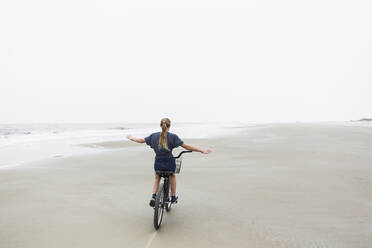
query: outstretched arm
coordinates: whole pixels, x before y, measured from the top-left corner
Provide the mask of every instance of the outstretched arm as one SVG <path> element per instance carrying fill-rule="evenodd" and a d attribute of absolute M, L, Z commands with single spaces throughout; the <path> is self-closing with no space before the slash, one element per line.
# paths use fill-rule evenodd
<path fill-rule="evenodd" d="M 212 152 L 212 151 L 208 149 L 206 150 L 204 150 L 191 146 L 184 143 L 181 146 L 186 149 L 189 150 L 197 152 L 200 152 L 204 154 L 208 154 Z"/>
<path fill-rule="evenodd" d="M 132 141 L 139 143 L 145 143 L 145 139 L 143 138 L 136 138 L 131 135 L 128 135 L 125 137 Z"/>

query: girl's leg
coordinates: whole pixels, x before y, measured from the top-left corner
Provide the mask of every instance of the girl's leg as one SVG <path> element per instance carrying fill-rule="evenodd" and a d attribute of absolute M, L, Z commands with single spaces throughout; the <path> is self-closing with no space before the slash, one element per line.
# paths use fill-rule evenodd
<path fill-rule="evenodd" d="M 160 177 L 159 175 L 155 173 L 155 176 L 153 186 L 152 193 L 155 194 L 157 193 L 160 181 Z"/>
<path fill-rule="evenodd" d="M 176 192 L 176 177 L 175 173 L 170 177 L 171 181 L 171 195 L 174 196 L 175 196 Z"/>

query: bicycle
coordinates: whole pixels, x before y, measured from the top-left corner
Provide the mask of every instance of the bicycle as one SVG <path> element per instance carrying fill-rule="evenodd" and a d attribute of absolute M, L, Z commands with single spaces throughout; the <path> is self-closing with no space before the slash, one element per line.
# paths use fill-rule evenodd
<path fill-rule="evenodd" d="M 174 157 L 176 161 L 176 168 L 175 172 L 169 171 L 156 171 L 156 173 L 164 180 L 160 183 L 156 196 L 154 210 L 154 228 L 157 230 L 160 226 L 162 222 L 164 209 L 168 212 L 171 210 L 172 203 L 171 198 L 170 181 L 170 176 L 174 173 L 178 174 L 180 171 L 182 162 L 182 158 L 181 157 L 183 153 L 190 153 L 193 151 L 182 151 L 178 156 Z"/>

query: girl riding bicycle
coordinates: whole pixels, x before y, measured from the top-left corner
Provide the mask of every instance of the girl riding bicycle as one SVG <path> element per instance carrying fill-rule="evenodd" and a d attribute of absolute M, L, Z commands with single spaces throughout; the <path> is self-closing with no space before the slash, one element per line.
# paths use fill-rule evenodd
<path fill-rule="evenodd" d="M 134 142 L 141 143 L 145 143 L 151 147 L 154 151 L 156 155 L 155 157 L 154 168 L 156 172 L 158 170 L 163 171 L 170 171 L 174 172 L 176 168 L 175 159 L 173 158 L 172 151 L 175 148 L 180 146 L 188 150 L 199 152 L 206 154 L 212 152 L 209 149 L 205 150 L 200 149 L 186 144 L 175 134 L 169 132 L 171 121 L 167 118 L 162 118 L 160 124 L 161 132 L 152 133 L 152 134 L 145 138 L 136 138 L 130 135 L 127 135 L 127 138 Z M 155 172 L 155 177 L 153 185 L 152 193 L 152 197 L 150 201 L 150 206 L 155 206 L 156 193 L 158 189 L 160 180 L 160 176 Z M 176 177 L 174 173 L 173 173 L 171 177 L 171 193 L 172 197 L 171 199 L 172 203 L 176 203 L 178 199 L 176 195 Z"/>

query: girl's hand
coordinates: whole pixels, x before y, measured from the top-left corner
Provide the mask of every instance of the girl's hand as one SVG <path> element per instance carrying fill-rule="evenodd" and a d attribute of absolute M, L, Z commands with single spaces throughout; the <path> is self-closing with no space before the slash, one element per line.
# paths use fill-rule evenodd
<path fill-rule="evenodd" d="M 126 136 L 127 139 L 132 140 L 133 138 L 133 136 L 129 134 Z"/>
<path fill-rule="evenodd" d="M 207 149 L 206 150 L 202 150 L 203 155 L 204 154 L 208 154 L 212 152 L 211 150 Z"/>

